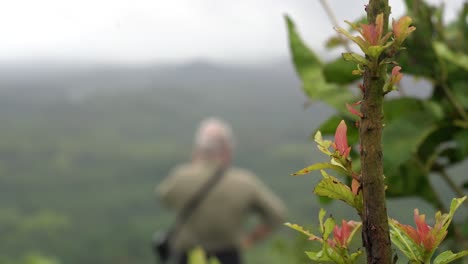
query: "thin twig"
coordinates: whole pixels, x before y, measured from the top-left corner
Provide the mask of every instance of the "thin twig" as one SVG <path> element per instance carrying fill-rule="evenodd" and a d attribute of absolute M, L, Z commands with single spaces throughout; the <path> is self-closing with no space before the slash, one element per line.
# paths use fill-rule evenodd
<path fill-rule="evenodd" d="M 449 186 L 455 193 L 458 197 L 463 197 L 464 195 L 463 190 L 460 189 L 450 177 L 444 169 L 442 169 L 438 171 L 439 174 Z M 466 207 L 467 205 L 468 207 L 468 203 L 464 203 Z"/>
<path fill-rule="evenodd" d="M 430 188 L 433 195 L 429 197 L 433 197 L 433 205 L 439 210 L 445 213 L 448 212 L 446 207 L 445 207 L 443 202 L 441 198 L 431 183 L 429 179 L 429 175 L 430 171 L 421 160 L 418 156 L 413 156 L 413 161 L 415 161 L 416 165 L 421 169 L 428 179 L 427 178 L 429 188 Z"/>
<path fill-rule="evenodd" d="M 448 76 L 447 68 L 445 63 L 440 57 L 436 57 L 438 58 L 438 62 L 441 67 L 439 74 L 438 80 L 442 89 L 446 96 L 448 100 L 459 114 L 461 118 L 465 120 L 465 122 L 468 122 L 468 115 L 465 111 L 463 107 L 458 101 L 452 93 L 447 84 L 447 80 Z"/>
<path fill-rule="evenodd" d="M 460 229 L 455 223 L 452 223 L 449 228 L 451 228 L 453 232 L 455 241 L 460 245 L 465 245 L 466 243 L 466 241 L 461 230 Z M 429 186 L 432 190 L 434 194 L 434 197 L 439 208 L 438 209 L 443 212 L 446 213 L 450 212 L 449 211 L 444 205 L 441 198 L 437 192 L 436 191 L 433 185 L 429 182 Z"/>
<path fill-rule="evenodd" d="M 331 22 L 334 27 L 339 27 L 339 24 L 336 17 L 327 0 L 320 0 L 320 4 L 321 3 Z M 344 46 L 347 52 L 351 52 L 351 49 L 348 42 L 347 41 L 341 34 L 338 34 L 339 39 L 340 39 Z"/>
<path fill-rule="evenodd" d="M 464 110 L 464 109 L 457 100 L 448 87 L 445 82 L 441 83 L 441 86 L 446 96 L 449 101 L 453 106 L 462 118 L 467 122 L 468 122 L 468 115 Z"/>

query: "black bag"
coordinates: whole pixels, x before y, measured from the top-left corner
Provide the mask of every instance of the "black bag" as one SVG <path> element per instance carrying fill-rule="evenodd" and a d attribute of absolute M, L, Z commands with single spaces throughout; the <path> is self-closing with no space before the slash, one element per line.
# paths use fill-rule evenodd
<path fill-rule="evenodd" d="M 154 234 L 152 242 L 153 252 L 158 258 L 161 263 L 166 263 L 168 262 L 171 255 L 170 248 L 170 244 L 171 236 L 172 232 L 168 232 L 164 231 L 165 232 L 158 232 Z"/>
<path fill-rule="evenodd" d="M 153 237 L 152 246 L 153 251 L 156 257 L 160 261 L 157 263 L 170 263 L 175 256 L 174 252 L 171 252 L 171 241 L 177 234 L 182 226 L 187 222 L 189 217 L 195 210 L 202 200 L 216 184 L 220 180 L 224 174 L 224 168 L 219 168 L 212 177 L 207 180 L 207 181 L 198 191 L 187 203 L 183 208 L 177 218 L 175 223 L 172 228 L 168 231 L 164 232 L 156 232 Z"/>

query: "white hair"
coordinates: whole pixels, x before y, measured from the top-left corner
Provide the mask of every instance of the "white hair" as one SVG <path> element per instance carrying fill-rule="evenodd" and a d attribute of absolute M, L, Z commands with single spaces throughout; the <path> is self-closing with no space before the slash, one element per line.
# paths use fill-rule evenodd
<path fill-rule="evenodd" d="M 202 121 L 200 124 L 195 137 L 194 147 L 194 151 L 199 155 L 206 159 L 216 158 L 216 156 L 226 155 L 231 155 L 234 143 L 233 140 L 232 130 L 229 124 L 217 118 L 212 117 Z"/>

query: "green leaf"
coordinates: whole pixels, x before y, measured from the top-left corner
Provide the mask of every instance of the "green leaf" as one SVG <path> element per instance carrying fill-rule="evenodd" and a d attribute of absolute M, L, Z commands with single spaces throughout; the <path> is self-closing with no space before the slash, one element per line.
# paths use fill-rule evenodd
<path fill-rule="evenodd" d="M 368 49 L 368 53 L 367 53 L 371 58 L 375 58 L 379 57 L 381 53 L 385 50 L 386 46 L 376 45 L 374 46 L 370 46 Z"/>
<path fill-rule="evenodd" d="M 451 222 L 456 211 L 461 205 L 466 200 L 467 196 L 464 196 L 464 197 L 452 199 L 450 210 L 448 214 L 443 214 L 439 211 L 436 213 L 435 218 L 435 226 L 442 226 L 442 228 L 435 233 L 434 232 L 435 240 L 435 248 L 428 254 L 428 258 L 429 258 L 434 254 L 435 250 L 440 243 L 442 243 L 442 242 L 445 237 L 447 229 L 448 229 Z"/>
<path fill-rule="evenodd" d="M 451 222 L 456 211 L 463 203 L 467 198 L 467 196 L 463 196 L 465 197 L 451 199 L 452 200 L 449 213 L 445 223 L 443 227 L 443 229 L 447 230 Z"/>
<path fill-rule="evenodd" d="M 329 244 L 325 242 L 321 245 L 323 246 L 321 250 L 317 252 L 306 251 L 307 256 L 312 260 L 318 262 L 331 262 L 340 264 L 344 264 L 346 263 L 343 257 L 334 250 L 328 245 Z"/>
<path fill-rule="evenodd" d="M 335 27 L 335 29 L 338 33 L 342 34 L 347 38 L 356 43 L 365 54 L 368 54 L 368 51 L 369 43 L 366 41 L 360 36 L 355 36 L 346 30 L 340 27 Z M 357 29 L 357 26 L 353 24 L 348 21 L 344 21 L 348 24 L 355 29 Z"/>
<path fill-rule="evenodd" d="M 413 25 L 417 28 L 405 41 L 403 45 L 408 49 L 402 51 L 398 60 L 404 72 L 419 76 L 424 76 L 429 78 L 433 78 L 435 73 L 435 62 L 437 62 L 437 57 L 432 46 L 432 39 L 437 35 L 433 33 L 436 32 L 433 23 L 433 8 L 424 1 L 405 0 L 406 6 L 409 14 L 413 19 Z"/>
<path fill-rule="evenodd" d="M 318 237 L 308 230 L 303 227 L 303 226 L 296 224 L 288 223 L 283 224 L 305 235 L 310 239 L 315 240 L 320 240 L 322 239 Z"/>
<path fill-rule="evenodd" d="M 427 173 L 413 160 L 409 160 L 399 168 L 392 170 L 389 169 L 385 171 L 386 181 L 388 188 L 386 193 L 388 197 L 393 197 L 418 196 L 424 199 L 432 204 L 436 207 L 438 206 L 436 194 L 434 192 L 428 180 Z"/>
<path fill-rule="evenodd" d="M 351 175 L 351 173 L 345 170 L 343 167 L 329 163 L 316 163 L 298 171 L 290 175 L 295 176 L 307 174 L 315 170 L 330 169 L 332 169 L 344 175 Z"/>
<path fill-rule="evenodd" d="M 391 122 L 404 116 L 410 115 L 416 112 L 423 112 L 431 116 L 435 116 L 439 119 L 442 118 L 440 111 L 442 111 L 439 105 L 432 101 L 420 100 L 420 99 L 404 97 L 385 101 L 384 105 L 385 121 L 386 125 L 391 125 Z"/>
<path fill-rule="evenodd" d="M 306 45 L 301 38 L 296 30 L 295 25 L 291 18 L 285 16 L 286 21 L 287 25 L 289 39 L 289 43 L 293 58 L 293 61 L 296 67 L 296 70 L 301 77 L 306 77 L 309 73 L 309 69 L 315 69 L 321 66 L 323 64 L 320 60 Z"/>
<path fill-rule="evenodd" d="M 305 252 L 306 254 L 311 260 L 316 261 L 321 261 L 332 262 L 332 259 L 329 258 L 323 251 L 324 250 L 319 250 L 321 251 L 315 252 L 307 251 Z"/>
<path fill-rule="evenodd" d="M 345 264 L 345 257 L 347 254 L 348 253 L 343 253 L 339 251 L 339 249 L 329 246 L 329 244 L 327 243 L 323 243 L 323 247 L 322 251 L 324 251 L 333 262 L 337 264 Z"/>
<path fill-rule="evenodd" d="M 389 219 L 390 233 L 390 237 L 393 244 L 398 247 L 403 254 L 410 260 L 415 261 L 419 261 L 419 263 L 423 263 L 423 253 L 421 248 L 417 245 L 415 243 L 405 232 L 401 227 L 401 225 L 396 221 L 392 219 Z"/>
<path fill-rule="evenodd" d="M 319 216 L 320 232 L 323 234 L 325 231 L 324 227 L 324 223 L 323 220 L 326 214 L 326 213 L 325 209 L 321 208 L 320 207 Z"/>
<path fill-rule="evenodd" d="M 356 64 L 352 62 L 346 61 L 341 58 L 335 60 L 328 63 L 323 66 L 323 74 L 325 78 L 326 82 L 339 84 L 343 85 L 344 84 L 349 84 L 363 77 L 356 75 L 352 75 L 352 71 L 356 69 Z"/>
<path fill-rule="evenodd" d="M 332 141 L 328 140 L 324 140 L 322 136 L 321 131 L 318 131 L 315 133 L 314 140 L 317 144 L 317 146 L 321 152 L 329 156 L 333 154 L 329 151 L 330 146 L 332 145 Z"/>
<path fill-rule="evenodd" d="M 458 66 L 462 68 L 466 71 L 468 71 L 468 56 L 462 53 L 457 53 L 450 50 L 444 43 L 440 42 L 433 42 L 433 47 L 437 55 L 453 64 Z"/>
<path fill-rule="evenodd" d="M 326 40 L 325 47 L 328 49 L 332 49 L 341 46 L 345 44 L 346 40 L 337 35 L 333 36 Z"/>
<path fill-rule="evenodd" d="M 348 238 L 347 243 L 348 244 L 350 244 L 353 238 L 356 233 L 362 226 L 362 222 L 361 222 L 356 226 L 354 227 Z"/>
<path fill-rule="evenodd" d="M 454 96 L 457 98 L 458 102 L 460 102 L 463 107 L 468 108 L 468 91 L 467 93 L 468 87 L 468 82 L 460 81 L 455 83 L 454 83 L 451 88 L 453 89 Z"/>
<path fill-rule="evenodd" d="M 345 61 L 348 61 L 356 63 L 356 64 L 367 65 L 369 64 L 369 61 L 364 57 L 356 53 L 350 52 L 345 52 L 347 53 L 342 53 L 342 56 Z"/>
<path fill-rule="evenodd" d="M 341 200 L 360 211 L 362 210 L 362 196 L 355 196 L 352 192 L 350 188 L 346 185 L 342 183 L 336 178 L 327 174 L 325 171 L 321 170 L 323 178 L 315 188 L 314 193 L 322 196 L 326 196 L 330 198 L 335 199 Z"/>
<path fill-rule="evenodd" d="M 463 160 L 460 149 L 461 145 L 451 143 L 451 147 L 438 154 L 433 154 L 440 150 L 440 144 L 445 144 L 445 142 L 454 142 L 454 136 L 458 133 L 464 134 L 460 129 L 455 128 L 449 123 L 436 121 L 434 117 L 426 110 L 423 114 L 418 110 L 419 106 L 414 108 L 415 114 L 427 120 L 433 119 L 435 128 L 433 131 L 428 126 L 421 126 L 421 131 L 417 131 L 417 128 L 410 128 L 417 133 L 422 133 L 424 139 L 422 143 L 418 143 L 416 138 L 410 139 L 414 142 L 406 141 L 406 137 L 402 138 L 386 138 L 391 142 L 386 142 L 385 147 L 404 142 L 410 145 L 413 144 L 417 151 L 417 155 L 412 155 L 398 167 L 387 162 L 389 159 L 396 158 L 395 155 L 401 155 L 396 148 L 392 149 L 384 149 L 385 163 L 385 168 L 384 173 L 386 177 L 386 182 L 388 186 L 387 193 L 388 197 L 418 196 L 429 202 L 436 208 L 440 205 L 436 194 L 431 186 L 428 176 L 428 162 L 437 155 L 452 164 Z M 396 120 L 391 120 L 384 130 L 388 129 L 395 125 L 394 123 L 399 118 L 395 115 Z M 400 114 L 403 116 L 413 116 L 405 111 Z M 426 106 L 426 102 L 419 105 L 424 109 Z M 425 136 L 423 131 L 427 129 L 429 135 Z M 409 150 L 402 147 L 400 151 Z M 419 104 L 418 101 L 414 101 L 414 105 Z M 394 104 L 397 109 L 399 104 Z M 410 106 L 406 110 L 411 111 Z M 402 107 L 407 104 L 401 103 Z M 414 123 L 419 124 L 416 120 Z"/>
<path fill-rule="evenodd" d="M 353 100 L 354 96 L 347 88 L 326 82 L 322 72 L 322 63 L 318 58 L 305 44 L 300 37 L 296 30 L 293 22 L 290 18 L 286 16 L 286 20 L 289 38 L 289 44 L 292 55 L 293 61 L 296 71 L 303 83 L 303 90 L 308 97 L 313 100 L 320 100 L 332 106 L 341 112 L 346 112 L 345 103 L 355 101 L 357 100 Z"/>
<path fill-rule="evenodd" d="M 323 239 L 326 240 L 328 239 L 331 233 L 332 233 L 335 226 L 335 222 L 333 218 L 330 217 L 325 220 L 324 226 Z"/>
<path fill-rule="evenodd" d="M 463 257 L 468 255 L 468 251 L 463 251 L 456 253 L 451 252 L 453 251 L 447 250 L 449 251 L 445 251 L 440 254 L 435 258 L 433 263 L 436 264 L 444 264 L 449 263 L 455 260 Z"/>
<path fill-rule="evenodd" d="M 327 205 L 333 202 L 334 200 L 328 197 L 316 195 L 316 196 L 318 200 L 321 205 Z"/>
<path fill-rule="evenodd" d="M 395 170 L 410 159 L 417 151 L 422 142 L 434 131 L 438 128 L 437 127 L 432 117 L 426 113 L 422 112 L 418 112 L 403 116 L 398 119 L 394 120 L 391 124 L 385 127 L 383 133 L 383 148 L 385 152 L 384 159 L 385 174 L 390 171 Z"/>
<path fill-rule="evenodd" d="M 455 134 L 453 139 L 457 145 L 457 148 L 459 152 L 460 158 L 463 159 L 468 156 L 468 134 L 466 130 L 464 131 L 462 130 Z"/>
<path fill-rule="evenodd" d="M 361 255 L 362 255 L 363 252 L 360 250 L 356 251 L 358 252 L 352 253 L 350 256 L 350 260 L 351 258 L 352 263 L 356 262 L 357 258 Z"/>

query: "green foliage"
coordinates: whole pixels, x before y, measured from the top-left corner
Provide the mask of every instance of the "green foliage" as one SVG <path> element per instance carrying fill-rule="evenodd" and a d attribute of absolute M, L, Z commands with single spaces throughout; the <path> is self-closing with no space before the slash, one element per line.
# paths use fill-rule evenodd
<path fill-rule="evenodd" d="M 329 163 L 316 163 L 298 171 L 290 175 L 296 176 L 301 175 L 303 175 L 309 173 L 315 170 L 330 169 L 332 169 L 343 174 L 344 175 L 350 175 L 350 173 L 343 168 L 343 167 Z"/>
<path fill-rule="evenodd" d="M 320 209 L 319 214 L 319 218 L 320 236 L 315 235 L 301 226 L 296 224 L 286 223 L 285 225 L 307 236 L 309 240 L 316 241 L 321 244 L 321 249 L 318 251 L 306 251 L 305 254 L 313 261 L 338 263 L 343 264 L 351 264 L 356 262 L 358 258 L 362 253 L 362 251 L 350 252 L 349 249 L 349 245 L 355 234 L 362 224 L 351 221 L 347 222 L 343 220 L 341 228 L 336 225 L 334 219 L 330 217 L 324 220 L 326 213 L 325 209 Z"/>
<path fill-rule="evenodd" d="M 320 197 L 341 200 L 357 210 L 360 215 L 363 207 L 362 193 L 359 193 L 358 187 L 359 189 L 358 175 L 352 170 L 352 164 L 353 164 L 349 155 L 351 149 L 348 145 L 347 140 L 347 127 L 343 119 L 340 123 L 335 134 L 335 142 L 323 139 L 320 131 L 316 132 L 314 139 L 317 144 L 318 150 L 332 158 L 329 163 L 317 163 L 309 166 L 291 175 L 301 175 L 306 174 L 314 170 L 320 170 L 323 178 L 317 185 L 314 190 L 314 193 Z M 352 182 L 351 187 L 343 183 L 336 178 L 327 174 L 323 169 L 330 169 L 352 178 Z M 332 146 L 334 151 L 329 151 Z M 322 219 L 322 215 L 318 218 Z"/>
<path fill-rule="evenodd" d="M 456 210 L 460 207 L 467 197 L 466 196 L 462 198 L 453 199 L 450 208 L 450 212 L 447 214 L 442 214 L 440 211 L 436 213 L 435 218 L 436 222 L 433 227 L 429 227 L 425 221 L 425 215 L 420 216 L 417 210 L 415 212 L 415 220 L 417 228 L 415 229 L 410 226 L 403 225 L 394 219 L 390 219 L 391 232 L 390 233 L 393 243 L 407 256 L 411 263 L 429 263 L 436 249 L 446 236 L 448 228 L 451 223 Z M 444 251 L 435 258 L 434 263 L 449 263 L 468 254 L 467 250 L 455 254 L 451 251 Z"/>
<path fill-rule="evenodd" d="M 466 91 L 468 87 L 466 62 L 467 58 L 468 34 L 464 34 L 467 25 L 459 21 L 466 21 L 467 11 L 466 5 L 455 22 L 445 26 L 442 22 L 440 8 L 432 7 L 420 0 L 406 0 L 409 16 L 413 17 L 413 22 L 409 19 L 402 19 L 394 23 L 394 31 L 412 25 L 417 28 L 405 41 L 406 50 L 398 50 L 396 60 L 400 63 L 403 73 L 430 80 L 433 85 L 432 94 L 427 100 L 403 96 L 387 100 L 384 104 L 385 126 L 383 134 L 384 162 L 384 172 L 388 186 L 387 193 L 389 197 L 398 197 L 419 196 L 432 204 L 435 208 L 440 208 L 439 195 L 430 184 L 428 177 L 432 173 L 437 173 L 465 160 L 468 155 L 466 137 L 468 125 L 468 99 Z M 352 68 L 348 62 L 342 62 L 338 59 L 325 64 L 304 64 L 300 57 L 305 51 L 308 57 L 314 57 L 317 62 L 317 57 L 301 40 L 290 19 L 287 20 L 290 39 L 290 48 L 294 64 L 305 86 L 312 82 L 303 77 L 307 69 L 321 68 L 327 82 L 343 85 L 352 84 L 357 77 L 351 74 Z M 349 119 L 350 115 L 343 111 L 344 102 L 340 102 L 340 106 L 335 107 L 339 114 L 324 122 L 319 129 L 324 136 L 333 134 L 338 120 Z M 334 97 L 321 92 L 316 86 L 310 86 L 314 91 L 307 90 L 306 94 L 312 99 L 332 100 Z M 344 57 L 362 66 L 368 63 L 365 57 L 352 53 L 346 53 Z M 371 48 L 366 46 L 364 37 L 351 35 L 347 33 L 366 51 Z M 357 144 L 357 130 L 349 130 L 349 141 L 353 144 Z M 361 29 L 358 23 L 349 23 L 353 28 L 361 33 L 372 28 Z M 353 156 L 353 164 L 359 164 L 358 157 Z M 386 52 L 394 52 L 393 45 Z M 347 103 L 357 101 L 350 98 Z M 343 33 L 348 32 L 343 29 L 338 30 Z M 408 35 L 400 32 L 403 37 Z M 380 36 L 383 40 L 386 36 Z M 302 54 L 299 50 L 305 50 Z"/>
<path fill-rule="evenodd" d="M 287 236 L 280 239 L 276 239 L 273 244 L 273 245 L 269 250 L 263 257 L 263 260 L 267 256 L 271 256 L 275 261 L 275 263 L 288 263 L 303 264 L 310 263 L 310 258 L 304 253 L 304 249 L 313 250 L 310 248 L 319 246 L 314 244 L 314 245 L 310 243 L 308 236 L 304 236 L 300 234 L 291 233 L 289 232 Z"/>
<path fill-rule="evenodd" d="M 419 251 L 419 246 L 413 242 L 409 236 L 409 235 L 399 228 L 395 226 L 397 226 L 395 222 L 391 220 L 389 223 L 391 228 L 390 233 L 392 243 L 406 256 L 411 260 L 420 261 L 423 259 L 422 253 L 420 249 Z"/>
<path fill-rule="evenodd" d="M 468 157 L 467 148 L 468 108 L 466 75 L 468 70 L 466 19 L 468 15 L 468 5 L 464 6 L 456 25 L 452 24 L 444 26 L 441 8 L 432 7 L 420 0 L 407 0 L 407 4 L 409 16 L 405 16 L 392 23 L 392 31 L 385 34 L 382 28 L 386 28 L 382 14 L 377 15 L 375 24 L 364 25 L 347 22 L 361 36 L 356 36 L 341 27 L 336 30 L 358 45 L 365 56 L 350 52 L 342 54 L 344 60 L 356 64 L 358 69 L 352 69 L 345 64 L 334 61 L 326 65 L 302 63 L 300 56 L 306 51 L 308 58 L 318 58 L 301 40 L 290 19 L 287 18 L 291 52 L 296 70 L 301 78 L 305 88 L 313 80 L 303 73 L 310 73 L 312 68 L 315 75 L 319 75 L 316 67 L 321 67 L 326 82 L 342 85 L 350 84 L 357 79 L 350 75 L 362 75 L 365 69 L 375 73 L 385 72 L 386 64 L 394 64 L 393 70 L 387 74 L 382 93 L 384 94 L 397 89 L 396 84 L 402 79 L 401 68 L 407 74 L 411 74 L 415 77 L 430 80 L 433 85 L 432 93 L 428 100 L 406 97 L 404 91 L 395 99 L 391 99 L 384 103 L 385 120 L 383 133 L 384 165 L 384 172 L 388 186 L 387 193 L 390 197 L 419 196 L 441 210 L 444 207 L 436 188 L 432 186 L 428 176 L 432 173 L 440 174 L 456 195 L 461 195 L 460 187 L 445 173 L 448 168 L 463 161 Z M 337 106 L 330 102 L 334 97 L 321 92 L 320 88 L 309 86 L 315 90 L 305 89 L 305 93 L 312 99 L 320 99 L 335 107 L 338 114 L 322 124 L 314 138 L 320 150 L 333 158 L 329 164 L 317 163 L 299 171 L 294 175 L 301 175 L 317 169 L 332 169 L 353 178 L 351 188 L 322 170 L 323 179 L 318 184 L 315 190 L 317 194 L 342 201 L 362 211 L 359 196 L 359 172 L 352 169 L 352 165 L 360 164 L 358 158 L 354 154 L 352 162 L 348 157 L 337 152 L 338 141 L 323 140 L 322 135 L 337 135 L 339 129 L 334 130 L 338 120 L 350 118 L 342 109 L 343 105 Z M 449 213 L 446 217 L 439 213 L 436 217 L 436 225 L 431 232 L 432 240 L 425 240 L 424 245 L 415 244 L 414 230 L 393 221 L 391 235 L 394 242 L 413 263 L 429 263 L 435 248 L 444 240 L 453 212 L 453 202 Z M 312 253 L 308 256 L 317 261 L 328 261 L 341 262 L 326 255 L 326 250 Z M 463 257 L 466 253 L 454 254 L 450 251 L 442 253 L 442 257 L 436 260 L 442 263 Z M 426 225 L 417 220 L 418 234 L 428 236 Z M 348 107 L 351 113 L 362 118 L 368 118 L 354 107 Z M 344 43 L 334 36 L 330 43 L 333 47 Z M 401 47 L 402 42 L 407 38 L 407 50 Z M 335 152 L 328 150 L 331 146 L 335 147 Z M 349 140 L 357 144 L 357 138 Z M 455 200 L 458 204 L 462 204 L 463 200 Z M 350 98 L 346 103 L 357 101 Z M 370 89 L 360 85 L 361 90 Z M 409 35 L 417 28 L 416 33 Z M 401 60 L 401 66 L 396 62 Z"/>
<path fill-rule="evenodd" d="M 448 46 L 443 43 L 436 41 L 433 44 L 433 48 L 435 51 L 438 57 L 448 61 L 449 62 L 457 66 L 462 68 L 466 71 L 468 71 L 468 56 L 461 52 L 456 53 L 450 50 Z"/>
<path fill-rule="evenodd" d="M 353 194 L 351 188 L 341 182 L 336 178 L 327 174 L 324 170 L 321 171 L 323 178 L 318 184 L 315 188 L 314 191 L 317 195 L 324 196 L 334 199 L 341 200 L 348 204 L 350 206 L 354 208 L 359 212 L 361 212 L 363 207 L 362 200 L 362 194 L 357 195 Z"/>
<path fill-rule="evenodd" d="M 327 63 L 323 65 L 323 74 L 327 83 L 334 83 L 342 85 L 348 84 L 361 78 L 361 77 L 357 75 L 345 74 L 343 73 L 348 73 L 354 70 L 356 67 L 354 63 L 339 58 L 331 62 Z"/>
<path fill-rule="evenodd" d="M 345 118 L 341 116 L 336 115 L 331 117 L 324 122 L 320 124 L 320 125 L 315 132 L 320 131 L 325 135 L 331 135 L 335 133 L 336 128 L 336 124 L 337 124 L 342 120 L 344 119 L 348 123 L 353 122 L 353 120 Z M 347 134 L 348 141 L 352 146 L 358 144 L 359 139 L 358 130 L 359 129 L 351 128 L 353 129 L 348 129 Z"/>
<path fill-rule="evenodd" d="M 458 259 L 468 255 L 468 251 L 464 251 L 456 253 L 456 254 L 449 250 L 450 251 L 446 251 L 440 254 L 435 258 L 433 263 L 436 264 L 444 264 L 452 262 Z"/>
<path fill-rule="evenodd" d="M 387 153 L 384 157 L 385 171 L 390 173 L 396 168 L 398 168 L 416 154 L 419 147 L 430 134 L 436 130 L 436 126 L 428 113 L 422 112 L 415 112 L 402 116 L 392 122 L 389 126 L 385 128 L 383 135 L 383 147 Z"/>
<path fill-rule="evenodd" d="M 341 112 L 346 113 L 344 106 L 346 102 L 353 101 L 354 96 L 349 90 L 344 87 L 331 83 L 327 82 L 322 70 L 323 64 L 318 58 L 304 43 L 296 31 L 293 21 L 288 17 L 286 17 L 287 26 L 289 35 L 289 43 L 292 55 L 293 61 L 296 66 L 296 70 L 303 83 L 303 91 L 313 100 L 322 100 L 340 111 Z"/>

